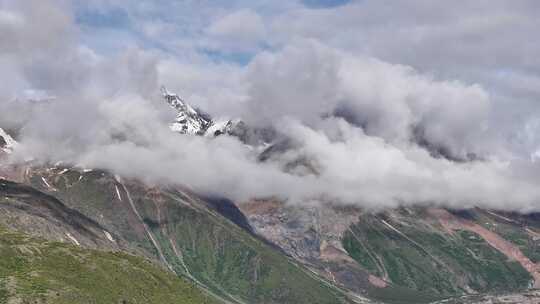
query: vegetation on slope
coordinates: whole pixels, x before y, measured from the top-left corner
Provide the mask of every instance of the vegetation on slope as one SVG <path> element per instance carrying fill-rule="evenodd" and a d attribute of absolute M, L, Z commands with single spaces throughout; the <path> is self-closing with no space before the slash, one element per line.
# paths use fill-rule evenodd
<path fill-rule="evenodd" d="M 383 213 L 377 216 L 365 216 L 346 233 L 343 240 L 344 247 L 355 260 L 372 273 L 385 278 L 395 286 L 425 293 L 443 296 L 463 294 L 474 292 L 499 292 L 521 290 L 527 288 L 532 279 L 529 273 L 516 261 L 511 261 L 504 255 L 492 247 L 477 234 L 467 231 L 460 231 L 450 234 L 435 223 L 431 222 L 419 213 L 409 214 L 405 212 L 386 217 Z"/>
<path fill-rule="evenodd" d="M 532 262 L 536 263 L 540 262 L 540 221 L 531 216 L 531 219 L 521 215 L 513 216 L 511 214 L 503 215 L 494 212 L 484 211 L 478 211 L 473 214 L 475 221 L 484 227 L 500 235 L 517 246 Z"/>
<path fill-rule="evenodd" d="M 55 196 L 72 208 L 95 220 L 115 236 L 128 243 L 131 249 L 160 261 L 179 275 L 187 277 L 207 289 L 213 294 L 232 303 L 309 303 L 334 304 L 346 301 L 342 292 L 333 287 L 290 259 L 281 252 L 235 224 L 208 206 L 206 202 L 189 192 L 177 189 L 150 188 L 133 181 L 119 181 L 109 174 L 100 171 L 80 172 L 70 170 L 61 174 L 57 172 L 42 172 L 30 178 L 34 186 Z M 55 190 L 46 186 L 42 180 L 42 175 Z"/>
<path fill-rule="evenodd" d="M 29 236 L 0 227 L 0 303 L 52 303 L 64 304 L 93 303 L 142 303 L 173 303 L 177 304 L 216 303 L 191 283 L 181 279 L 142 258 L 118 252 L 107 252 L 85 249 L 69 244 L 47 241 Z"/>

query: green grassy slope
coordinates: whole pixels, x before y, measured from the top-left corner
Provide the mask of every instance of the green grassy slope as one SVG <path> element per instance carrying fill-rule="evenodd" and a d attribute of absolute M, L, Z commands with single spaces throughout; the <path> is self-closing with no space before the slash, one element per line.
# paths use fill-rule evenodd
<path fill-rule="evenodd" d="M 485 211 L 475 210 L 473 215 L 475 221 L 484 227 L 496 233 L 517 246 L 532 262 L 536 263 L 540 262 L 540 224 L 538 220 L 534 221 L 526 221 L 523 217 L 518 215 L 513 218 L 511 214 L 506 215 L 498 215 L 497 213 Z"/>
<path fill-rule="evenodd" d="M 422 214 L 402 215 L 395 217 L 375 216 L 371 215 L 364 217 L 345 234 L 343 241 L 344 247 L 355 260 L 376 275 L 387 278 L 394 286 L 402 289 L 414 304 L 416 295 L 409 291 L 415 291 L 438 296 L 447 296 L 477 292 L 502 292 L 526 289 L 532 280 L 528 272 L 516 261 L 509 261 L 507 257 L 492 247 L 479 236 L 472 232 L 460 231 L 452 235 L 448 234 L 440 227 L 422 218 Z M 404 234 L 398 233 L 384 224 L 383 219 Z M 391 292 L 378 290 L 374 293 L 388 296 Z"/>
<path fill-rule="evenodd" d="M 135 181 L 120 183 L 111 175 L 97 171 L 81 173 L 73 171 L 69 171 L 62 174 L 51 172 L 39 173 L 31 178 L 32 184 L 37 188 L 57 197 L 66 204 L 98 222 L 115 236 L 127 242 L 132 249 L 160 261 L 180 275 L 187 277 L 205 287 L 215 295 L 233 303 L 254 303 L 337 304 L 346 301 L 342 293 L 287 257 L 281 252 L 231 222 L 220 214 L 205 205 L 204 201 L 187 192 L 174 189 L 149 188 Z M 42 174 L 57 191 L 51 191 L 44 186 L 41 180 Z M 157 244 L 158 250 L 149 237 L 145 229 L 150 231 Z M 134 212 L 128 198 L 132 198 L 133 204 L 141 219 Z"/>
<path fill-rule="evenodd" d="M 231 223 L 222 219 L 219 215 L 185 207 L 177 202 L 182 199 L 180 193 L 168 193 L 163 197 L 162 204 L 167 211 L 162 216 L 160 225 L 151 226 L 160 243 L 168 260 L 173 261 L 176 269 L 180 272 L 188 271 L 201 282 L 223 297 L 231 295 L 248 303 L 341 303 L 340 297 L 334 289 L 326 286 L 301 267 L 295 264 L 282 254 Z M 181 254 L 186 267 L 178 263 L 180 257 L 174 251 L 173 244 Z M 157 220 L 150 210 L 145 210 L 145 218 Z M 139 206 L 151 206 L 137 195 Z"/>
<path fill-rule="evenodd" d="M 56 303 L 60 304 L 97 303 L 164 303 L 189 304 L 204 303 L 216 303 L 191 283 L 179 278 L 144 259 L 127 254 L 90 250 L 63 243 L 45 241 L 41 239 L 35 238 L 0 227 L 0 303 L 11 301 L 15 303 Z"/>

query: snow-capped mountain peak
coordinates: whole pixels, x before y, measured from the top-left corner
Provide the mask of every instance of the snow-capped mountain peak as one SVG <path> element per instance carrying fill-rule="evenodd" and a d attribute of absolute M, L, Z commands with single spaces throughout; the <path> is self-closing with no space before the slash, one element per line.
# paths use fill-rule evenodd
<path fill-rule="evenodd" d="M 220 119 L 213 120 L 211 125 L 208 128 L 205 134 L 205 136 L 218 136 L 224 134 L 230 134 L 235 127 L 241 123 L 241 119 L 218 118 Z"/>
<path fill-rule="evenodd" d="M 170 92 L 164 86 L 161 89 L 163 96 L 170 106 L 177 111 L 177 115 L 173 123 L 170 124 L 171 130 L 182 134 L 197 135 L 212 137 L 223 135 L 228 135 L 236 137 L 245 144 L 252 147 L 265 147 L 272 141 L 275 135 L 274 129 L 266 128 L 252 128 L 240 119 L 233 119 L 222 117 L 214 120 L 208 115 L 192 107 L 175 93 Z"/>
<path fill-rule="evenodd" d="M 18 143 L 6 132 L 1 128 L 0 129 L 0 152 L 11 153 Z"/>
<path fill-rule="evenodd" d="M 195 109 L 188 104 L 176 94 L 168 91 L 164 86 L 161 89 L 163 96 L 172 108 L 173 108 L 178 112 L 174 122 L 170 126 L 171 130 L 184 134 L 199 135 L 204 135 L 211 123 L 211 119 Z"/>

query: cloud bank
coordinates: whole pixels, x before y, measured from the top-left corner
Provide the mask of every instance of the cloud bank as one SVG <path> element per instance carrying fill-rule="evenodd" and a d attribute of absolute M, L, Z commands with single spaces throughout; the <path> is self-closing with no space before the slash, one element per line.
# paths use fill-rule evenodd
<path fill-rule="evenodd" d="M 229 48 L 229 52 L 256 52 L 245 64 L 212 60 L 212 54 L 194 49 L 180 56 L 169 51 L 167 47 L 181 48 L 172 42 L 164 47 L 159 44 L 126 46 L 107 53 L 84 40 L 88 33 L 75 17 L 77 5 L 60 1 L 4 1 L 0 6 L 0 34 L 4 37 L 0 51 L 0 65 L 4 72 L 0 78 L 0 127 L 20 128 L 20 145 L 10 161 L 19 161 L 32 157 L 41 162 L 66 162 L 87 167 L 103 168 L 151 183 L 182 184 L 200 192 L 226 196 L 239 201 L 260 197 L 278 197 L 293 203 L 316 201 L 359 205 L 366 208 L 382 208 L 416 204 L 433 204 L 459 208 L 475 206 L 527 212 L 540 210 L 539 163 L 534 156 L 538 123 L 531 119 L 511 132 L 521 135 L 521 143 L 512 144 L 503 135 L 509 126 L 494 123 L 494 117 L 500 116 L 503 94 L 482 83 L 441 79 L 408 66 L 388 62 L 350 48 L 341 47 L 334 41 L 307 35 L 287 38 L 283 35 L 268 35 L 277 28 L 268 17 L 250 9 L 221 13 L 199 29 L 207 41 L 192 41 L 193 45 L 222 49 Z M 159 96 L 159 84 L 171 84 L 183 87 L 189 101 L 215 114 L 241 118 L 252 125 L 272 125 L 295 143 L 294 148 L 276 155 L 266 162 L 259 162 L 255 152 L 232 137 L 205 138 L 171 133 L 166 126 L 174 115 Z M 259 8 L 279 15 L 275 21 L 287 14 L 328 15 L 348 8 L 355 13 L 354 4 L 314 10 L 295 3 L 288 13 L 277 13 L 286 8 Z M 283 171 L 286 165 L 299 159 L 306 160 L 317 173 Z M 50 96 L 48 102 L 27 102 L 28 96 Z M 111 5 L 104 1 L 87 4 L 103 10 Z M 129 18 L 137 18 L 137 12 L 129 12 Z M 264 44 L 276 47 L 258 50 Z M 534 147 L 525 154 L 522 147 Z M 248 30 L 246 24 L 256 24 Z"/>

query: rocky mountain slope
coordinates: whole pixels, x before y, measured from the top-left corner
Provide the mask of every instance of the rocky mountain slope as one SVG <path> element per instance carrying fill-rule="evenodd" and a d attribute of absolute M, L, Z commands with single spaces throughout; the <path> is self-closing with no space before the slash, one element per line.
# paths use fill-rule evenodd
<path fill-rule="evenodd" d="M 540 222 L 537 217 L 503 213 L 476 209 L 457 212 L 434 208 L 406 208 L 373 214 L 356 208 L 324 205 L 306 207 L 290 206 L 274 201 L 258 201 L 240 204 L 241 209 L 256 232 L 281 247 L 284 251 L 336 285 L 371 298 L 386 302 L 413 303 L 424 303 L 458 295 L 485 293 L 500 293 L 524 290 L 537 287 L 540 266 L 538 256 L 540 249 Z"/>
<path fill-rule="evenodd" d="M 174 122 L 173 121 L 170 125 L 171 130 L 177 132 L 184 134 L 197 135 L 204 135 L 209 127 L 212 125 L 211 119 L 198 110 L 195 109 L 188 104 L 176 94 L 170 92 L 164 87 L 162 87 L 162 97 L 168 102 L 171 107 L 177 111 L 177 115 Z"/>
<path fill-rule="evenodd" d="M 13 149 L 17 144 L 13 137 L 1 128 L 0 129 L 0 153 L 11 153 Z"/>
<path fill-rule="evenodd" d="M 103 171 L 87 171 L 70 168 L 19 168 L 18 172 L 12 172 L 10 177 L 21 183 L 3 182 L 0 190 L 5 198 L 0 205 L 1 221 L 5 226 L 49 239 L 67 242 L 77 246 L 109 250 L 120 250 L 151 259 L 161 264 L 163 268 L 189 280 L 215 299 L 227 303 L 349 303 L 345 293 L 312 273 L 275 247 L 235 223 L 221 213 L 226 211 L 180 187 L 148 187 L 136 181 L 126 180 Z M 69 219 L 61 217 L 65 214 L 71 214 Z"/>
<path fill-rule="evenodd" d="M 212 137 L 219 136 L 224 134 L 234 136 L 238 138 L 244 143 L 254 147 L 266 146 L 276 137 L 276 131 L 270 128 L 251 127 L 239 119 L 232 119 L 226 118 L 214 119 L 209 115 L 191 106 L 178 95 L 169 91 L 164 87 L 162 87 L 162 96 L 166 101 L 176 112 L 176 118 L 170 125 L 170 129 L 174 132 L 191 135 L 200 135 Z"/>
<path fill-rule="evenodd" d="M 218 303 L 186 280 L 179 278 L 142 258 L 118 252 L 106 252 L 87 249 L 64 242 L 53 242 L 12 231 L 0 226 L 0 297 L 0 303 L 67 303 L 71 304 L 84 303 L 166 303 L 188 304 Z"/>
<path fill-rule="evenodd" d="M 149 185 L 96 169 L 85 169 L 68 166 L 36 166 L 30 163 L 0 168 L 0 224 L 4 229 L 38 237 L 35 242 L 60 241 L 65 248 L 86 254 L 100 254 L 112 258 L 149 260 L 160 267 L 161 275 L 176 277 L 170 284 L 188 284 L 194 298 L 224 303 L 482 303 L 519 303 L 523 299 L 534 301 L 539 297 L 534 289 L 540 287 L 540 217 L 536 214 L 525 215 L 478 209 L 450 210 L 433 207 L 402 208 L 375 213 L 352 206 L 344 206 L 331 203 L 295 205 L 272 199 L 255 199 L 245 202 L 233 202 L 224 198 L 206 197 L 179 185 Z M 294 143 L 277 138 L 273 130 L 251 128 L 239 120 L 217 121 L 190 106 L 177 95 L 163 89 L 163 96 L 178 114 L 170 129 L 186 136 L 236 136 L 244 143 L 260 149 L 259 161 L 264 162 L 288 150 Z M 0 279 L 0 297 L 25 297 L 25 289 L 17 289 L 10 282 L 17 272 L 9 267 Z M 293 174 L 300 172 L 318 173 L 307 159 L 297 159 L 282 168 Z M 17 144 L 12 137 L 1 131 L 2 154 L 11 153 Z M 29 299 L 38 299 L 57 291 L 47 284 L 47 291 Z M 129 290 L 130 286 L 118 286 L 115 300 Z M 169 303 L 167 301 L 148 300 L 152 303 Z M 134 267 L 127 262 L 126 271 Z M 170 292 L 171 300 L 177 295 Z"/>
<path fill-rule="evenodd" d="M 287 206 L 283 202 L 268 200 L 256 200 L 248 202 L 236 202 L 255 232 L 280 247 L 283 251 L 326 279 L 347 290 L 387 301 L 408 300 L 414 303 L 465 294 L 508 292 L 537 287 L 540 277 L 540 266 L 537 255 L 540 250 L 539 223 L 537 217 L 531 216 L 525 222 L 524 217 L 516 214 L 506 215 L 484 210 L 450 211 L 434 208 L 415 208 L 392 210 L 379 214 L 372 214 L 353 207 L 342 207 L 325 204 L 318 206 Z M 258 158 L 262 161 L 267 161 L 278 154 L 285 153 L 294 144 L 285 139 L 269 145 Z M 307 160 L 299 160 L 287 165 L 284 169 L 294 173 L 298 167 L 312 168 Z"/>

